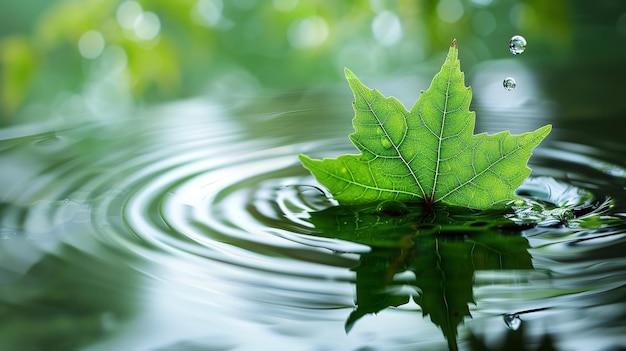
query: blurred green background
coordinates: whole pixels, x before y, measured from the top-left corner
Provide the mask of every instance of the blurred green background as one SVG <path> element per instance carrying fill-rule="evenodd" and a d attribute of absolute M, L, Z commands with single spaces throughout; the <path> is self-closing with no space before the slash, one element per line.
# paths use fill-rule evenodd
<path fill-rule="evenodd" d="M 582 0 L 431 0 L 176 0 L 33 0 L 0 2 L 0 126 L 35 122 L 52 118 L 79 120 L 95 115 L 107 118 L 131 111 L 138 106 L 199 95 L 215 97 L 264 96 L 277 92 L 306 90 L 343 81 L 343 67 L 349 67 L 360 76 L 398 77 L 412 74 L 422 67 L 438 67 L 453 37 L 458 39 L 463 70 L 470 73 L 473 66 L 487 60 L 509 58 L 508 39 L 515 34 L 525 35 L 531 49 L 524 53 L 525 64 L 534 63 L 536 70 L 544 71 L 542 84 L 553 90 L 568 85 L 568 96 L 574 101 L 589 92 L 600 105 L 624 90 L 601 95 L 590 80 L 623 76 L 626 40 L 626 2 L 619 0 L 586 1 Z M 581 88 L 572 94 L 571 84 Z"/>

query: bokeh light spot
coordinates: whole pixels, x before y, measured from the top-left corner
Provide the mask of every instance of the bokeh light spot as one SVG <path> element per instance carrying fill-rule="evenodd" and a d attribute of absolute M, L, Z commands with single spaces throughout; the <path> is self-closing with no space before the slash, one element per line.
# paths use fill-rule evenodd
<path fill-rule="evenodd" d="M 103 36 L 100 32 L 94 30 L 90 30 L 82 34 L 78 41 L 78 48 L 81 55 L 85 58 L 90 59 L 94 59 L 100 56 L 105 46 L 105 40 Z"/>
<path fill-rule="evenodd" d="M 138 39 L 143 40 L 151 40 L 155 38 L 159 33 L 161 26 L 159 18 L 155 13 L 151 12 L 142 12 L 136 19 L 134 25 L 134 32 Z"/>
<path fill-rule="evenodd" d="M 195 7 L 196 10 L 204 21 L 207 26 L 211 27 L 216 27 L 219 23 L 222 18 L 223 6 L 222 0 L 199 0 Z"/>
<path fill-rule="evenodd" d="M 273 5 L 274 7 L 277 11 L 286 12 L 292 11 L 298 4 L 299 0 L 273 0 Z"/>
<path fill-rule="evenodd" d="M 381 45 L 388 46 L 394 45 L 400 41 L 403 35 L 402 25 L 399 18 L 395 13 L 388 11 L 384 11 L 377 15 L 372 22 L 372 30 L 375 38 Z"/>
<path fill-rule="evenodd" d="M 370 7 L 374 12 L 379 13 L 385 11 L 386 7 L 386 1 L 384 0 L 370 0 Z"/>
<path fill-rule="evenodd" d="M 329 32 L 328 26 L 325 20 L 319 16 L 311 16 L 306 18 L 297 20 L 290 24 L 287 34 L 290 45 L 295 48 L 310 48 L 319 46 L 327 39 Z"/>
<path fill-rule="evenodd" d="M 492 2 L 494 0 L 469 0 L 473 3 L 480 6 L 489 6 Z"/>
<path fill-rule="evenodd" d="M 117 9 L 116 13 L 116 17 L 119 24 L 122 28 L 129 29 L 133 29 L 137 18 L 141 15 L 143 11 L 141 5 L 135 1 L 125 1 L 120 4 Z"/>
<path fill-rule="evenodd" d="M 464 9 L 462 4 L 460 0 L 441 0 L 438 4 L 436 9 L 438 17 L 443 21 L 449 23 L 454 23 L 458 21 L 462 17 L 464 13 Z"/>

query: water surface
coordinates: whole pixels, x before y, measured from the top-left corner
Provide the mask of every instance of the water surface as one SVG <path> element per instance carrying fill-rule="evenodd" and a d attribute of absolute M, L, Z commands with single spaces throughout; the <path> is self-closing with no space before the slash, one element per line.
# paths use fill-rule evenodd
<path fill-rule="evenodd" d="M 553 122 L 554 131 L 531 157 L 532 175 L 519 191 L 528 201 L 514 211 L 496 215 L 449 214 L 451 220 L 442 225 L 419 226 L 411 216 L 337 207 L 296 159 L 298 151 L 320 158 L 356 151 L 346 137 L 351 130 L 350 96 L 343 90 L 335 97 L 310 93 L 252 101 L 242 108 L 196 99 L 150 109 L 128 119 L 51 128 L 32 132 L 5 130 L 0 145 L 0 311 L 0 345 L 6 350 L 72 349 L 95 350 L 395 350 L 496 349 L 511 339 L 521 349 L 535 349 L 542 344 L 568 350 L 608 350 L 626 346 L 626 262 L 625 147 L 618 134 L 592 124 L 558 117 L 551 104 L 541 99 L 518 101 L 478 98 L 472 108 L 478 112 L 477 131 L 495 132 L 506 128 L 519 133 Z M 501 80 L 493 80 L 503 95 Z M 522 85 L 514 93 L 524 94 Z"/>

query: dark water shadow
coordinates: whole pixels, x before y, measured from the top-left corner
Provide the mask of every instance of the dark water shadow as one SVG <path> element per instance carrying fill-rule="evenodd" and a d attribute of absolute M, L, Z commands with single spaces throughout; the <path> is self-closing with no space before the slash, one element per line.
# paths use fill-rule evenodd
<path fill-rule="evenodd" d="M 399 307 L 413 301 L 420 306 L 422 317 L 429 316 L 431 321 L 441 329 L 450 350 L 457 350 L 457 328 L 471 315 L 469 305 L 476 304 L 473 293 L 474 274 L 481 270 L 533 270 L 528 240 L 518 233 L 525 227 L 503 217 L 499 212 L 479 213 L 441 208 L 432 213 L 425 213 L 418 207 L 412 207 L 393 202 L 388 202 L 374 206 L 339 206 L 312 213 L 310 220 L 319 231 L 320 236 L 332 237 L 368 245 L 372 250 L 362 254 L 358 265 L 352 269 L 356 274 L 356 307 L 347 319 L 345 326 L 347 333 L 365 315 L 374 314 L 391 307 Z"/>

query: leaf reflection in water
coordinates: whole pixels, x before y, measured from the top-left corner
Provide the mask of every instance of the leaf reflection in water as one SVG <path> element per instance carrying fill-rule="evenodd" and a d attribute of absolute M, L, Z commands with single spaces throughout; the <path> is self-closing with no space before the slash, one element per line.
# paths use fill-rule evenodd
<path fill-rule="evenodd" d="M 358 265 L 352 269 L 356 272 L 356 308 L 347 319 L 345 327 L 347 332 L 365 315 L 379 312 L 390 307 L 398 307 L 409 303 L 411 299 L 421 307 L 423 316 L 430 316 L 431 321 L 441 329 L 451 350 L 457 350 L 457 328 L 467 317 L 471 317 L 469 304 L 476 304 L 473 294 L 473 283 L 474 273 L 479 270 L 533 270 L 528 240 L 522 236 L 509 233 L 517 225 L 497 212 L 470 212 L 460 209 L 440 208 L 426 214 L 417 207 L 405 207 L 392 203 L 375 206 L 338 206 L 312 213 L 309 219 L 318 231 L 317 235 L 350 241 L 371 246 L 371 251 L 362 254 Z M 475 219 L 467 220 L 468 216 Z"/>

